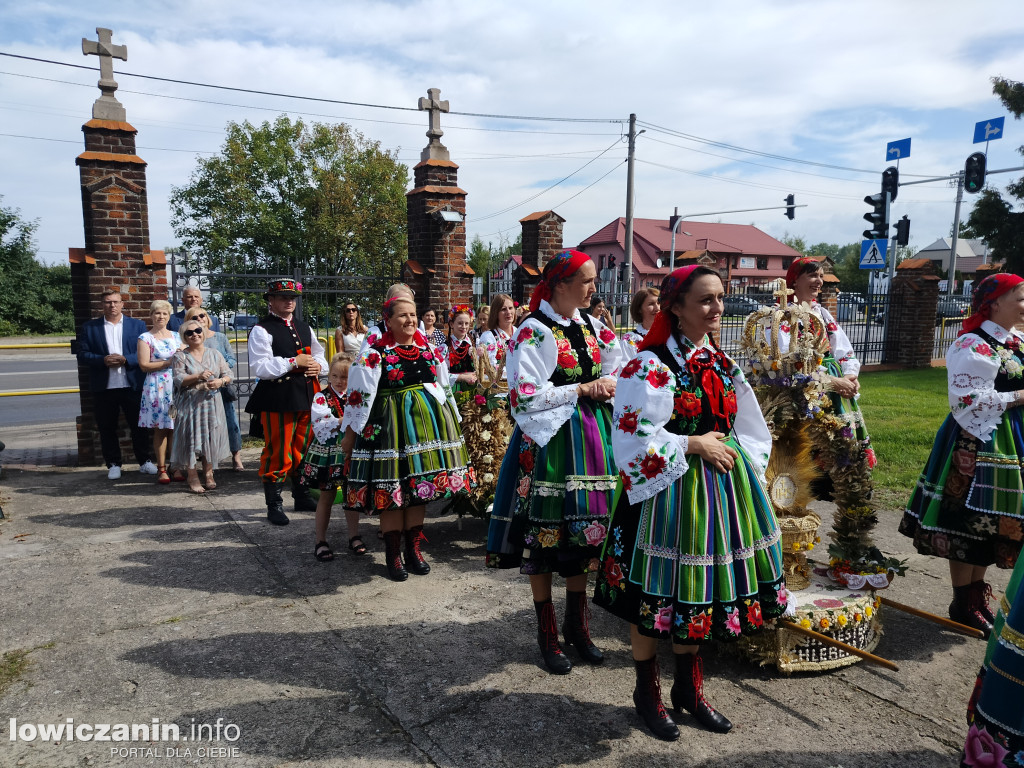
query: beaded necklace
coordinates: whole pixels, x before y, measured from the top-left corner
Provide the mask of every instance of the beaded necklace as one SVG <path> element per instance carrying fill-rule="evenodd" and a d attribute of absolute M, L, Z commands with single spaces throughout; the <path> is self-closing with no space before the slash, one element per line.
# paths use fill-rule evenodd
<path fill-rule="evenodd" d="M 415 345 L 397 345 L 392 349 L 398 356 L 405 360 L 412 361 L 419 359 L 421 352 L 420 348 Z M 412 348 L 403 348 L 403 346 Z"/>

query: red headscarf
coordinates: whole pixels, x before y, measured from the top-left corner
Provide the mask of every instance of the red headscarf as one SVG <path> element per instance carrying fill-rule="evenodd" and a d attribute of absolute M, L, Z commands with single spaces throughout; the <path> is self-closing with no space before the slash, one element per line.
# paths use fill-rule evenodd
<path fill-rule="evenodd" d="M 972 299 L 972 313 L 963 323 L 962 329 L 959 335 L 976 331 L 986 319 L 990 319 L 992 305 L 995 300 L 1024 281 L 1022 277 L 1015 274 L 1005 273 L 998 273 L 985 278 L 975 287 Z"/>
<path fill-rule="evenodd" d="M 675 318 L 671 311 L 672 306 L 680 295 L 683 284 L 700 265 L 693 264 L 678 268 L 663 279 L 659 295 L 660 309 L 656 315 L 651 327 L 638 346 L 638 353 L 648 348 L 665 344 L 671 335 Z"/>
<path fill-rule="evenodd" d="M 787 288 L 794 289 L 795 282 L 800 273 L 803 266 L 809 263 L 814 263 L 821 269 L 821 261 L 812 257 L 802 257 L 794 260 L 786 273 L 786 282 Z"/>
<path fill-rule="evenodd" d="M 553 294 L 554 285 L 560 281 L 569 277 L 581 268 L 591 258 L 588 254 L 575 250 L 570 249 L 556 255 L 545 265 L 541 282 L 537 285 L 532 294 L 529 307 L 531 312 L 537 311 L 542 300 L 550 300 Z"/>

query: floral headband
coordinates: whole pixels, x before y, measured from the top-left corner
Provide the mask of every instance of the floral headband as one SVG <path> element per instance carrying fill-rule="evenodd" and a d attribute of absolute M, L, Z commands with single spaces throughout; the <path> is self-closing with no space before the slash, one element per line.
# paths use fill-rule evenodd
<path fill-rule="evenodd" d="M 466 304 L 454 305 L 449 311 L 448 316 L 448 322 L 450 323 L 454 322 L 456 316 L 460 314 L 467 314 L 471 320 L 474 318 L 474 313 L 472 308 Z"/>

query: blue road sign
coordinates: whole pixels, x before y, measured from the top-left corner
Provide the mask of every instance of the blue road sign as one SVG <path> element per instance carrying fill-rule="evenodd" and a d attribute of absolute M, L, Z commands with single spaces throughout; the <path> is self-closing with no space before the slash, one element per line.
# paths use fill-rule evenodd
<path fill-rule="evenodd" d="M 1001 139 L 1003 136 L 1003 132 L 1005 117 L 1001 117 L 976 123 L 974 134 L 973 143 L 987 142 L 993 140 Z"/>
<path fill-rule="evenodd" d="M 889 241 L 886 239 L 870 239 L 862 241 L 860 261 L 859 265 L 861 269 L 884 269 L 887 264 L 887 249 Z"/>
<path fill-rule="evenodd" d="M 887 143 L 886 157 L 886 161 L 891 162 L 906 158 L 910 156 L 911 148 L 911 138 L 907 138 L 902 140 Z"/>

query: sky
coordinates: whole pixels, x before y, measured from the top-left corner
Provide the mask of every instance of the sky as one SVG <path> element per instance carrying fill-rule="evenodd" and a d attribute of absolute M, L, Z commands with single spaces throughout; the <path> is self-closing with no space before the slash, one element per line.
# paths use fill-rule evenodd
<path fill-rule="evenodd" d="M 81 129 L 97 96 L 98 58 L 82 55 L 81 38 L 96 39 L 96 26 L 113 29 L 113 43 L 127 45 L 128 61 L 114 61 L 119 98 L 137 132 L 138 155 L 146 159 L 152 248 L 177 245 L 167 201 L 173 187 L 187 184 L 198 160 L 220 150 L 227 122 L 272 120 L 281 113 L 309 121 L 344 122 L 392 151 L 412 170 L 426 141 L 427 115 L 414 109 L 432 86 L 450 103 L 440 125 L 467 198 L 467 235 L 496 245 L 520 233 L 519 219 L 535 211 L 554 210 L 565 219 L 564 244 L 573 246 L 626 212 L 627 118 L 636 113 L 635 217 L 667 219 L 675 209 L 703 220 L 755 225 L 775 237 L 798 236 L 808 243 L 860 241 L 868 208 L 862 198 L 879 191 L 888 142 L 912 138 L 911 155 L 900 162 L 901 182 L 950 175 L 985 144 L 972 144 L 975 123 L 1006 115 L 1005 138 L 989 143 L 988 169 L 1021 167 L 1024 129 L 991 93 L 991 76 L 1024 81 L 1024 18 L 1018 0 L 894 0 L 724 3 L 435 0 L 271 3 L 257 0 L 94 2 L 0 0 L 0 53 L 94 67 L 92 71 L 0 55 L 0 158 L 0 204 L 39 224 L 35 239 L 41 261 L 66 264 L 68 248 L 84 246 L 78 170 L 73 159 L 83 148 Z M 911 217 L 911 245 L 922 247 L 950 233 L 956 190 L 945 181 L 901 187 L 891 218 Z M 235 92 L 138 78 L 143 75 L 400 109 L 346 105 Z M 791 192 L 800 206 L 791 222 L 780 209 L 727 215 L 719 211 L 780 206 Z M 989 185 L 1001 189 L 1024 172 L 990 175 Z M 968 216 L 974 198 L 965 194 L 962 219 Z"/>

